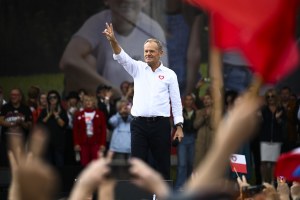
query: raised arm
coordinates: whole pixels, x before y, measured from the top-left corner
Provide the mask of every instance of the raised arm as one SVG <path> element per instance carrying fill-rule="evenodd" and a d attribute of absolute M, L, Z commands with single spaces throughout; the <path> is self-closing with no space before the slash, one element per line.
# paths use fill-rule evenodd
<path fill-rule="evenodd" d="M 204 187 L 209 183 L 213 183 L 221 178 L 226 169 L 230 155 L 238 149 L 243 142 L 249 138 L 254 131 L 256 127 L 257 123 L 257 118 L 256 113 L 260 106 L 260 102 L 258 97 L 254 97 L 249 95 L 244 95 L 246 96 L 242 97 L 225 119 L 222 120 L 219 126 L 216 131 L 216 137 L 202 165 L 198 166 L 195 170 L 195 175 L 193 179 L 190 179 L 186 186 L 187 192 L 196 191 Z"/>
<path fill-rule="evenodd" d="M 108 41 L 109 41 L 113 51 L 116 55 L 120 54 L 121 50 L 121 48 L 117 41 L 115 37 L 112 23 L 108 24 L 107 22 L 106 24 L 106 28 L 103 32 L 103 33 L 106 37 Z"/>
<path fill-rule="evenodd" d="M 106 79 L 97 73 L 96 68 L 96 58 L 92 54 L 92 48 L 90 43 L 85 39 L 79 36 L 76 36 L 71 39 L 64 52 L 60 62 L 60 69 L 64 72 L 65 78 L 65 88 L 66 92 L 67 92 L 81 88 L 85 88 L 90 92 L 94 92 L 97 85 L 101 84 L 108 85 L 112 86 L 112 84 Z M 119 88 L 113 88 L 114 93 L 117 97 L 121 95 Z"/>

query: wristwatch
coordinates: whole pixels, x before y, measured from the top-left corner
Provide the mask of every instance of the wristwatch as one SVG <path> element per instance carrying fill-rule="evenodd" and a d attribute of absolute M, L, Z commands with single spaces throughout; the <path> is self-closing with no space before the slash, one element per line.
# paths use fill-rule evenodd
<path fill-rule="evenodd" d="M 178 123 L 175 125 L 176 127 L 179 126 L 182 128 L 183 128 L 183 123 L 179 122 L 181 123 Z"/>

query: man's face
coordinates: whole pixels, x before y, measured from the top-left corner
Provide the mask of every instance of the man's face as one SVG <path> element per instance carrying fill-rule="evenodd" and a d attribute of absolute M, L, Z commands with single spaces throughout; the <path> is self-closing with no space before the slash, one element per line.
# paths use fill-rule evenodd
<path fill-rule="evenodd" d="M 121 16 L 127 20 L 128 20 L 135 23 L 137 20 L 138 15 L 141 11 L 141 10 L 145 3 L 144 0 L 107 0 L 107 2 L 111 10 L 113 15 L 119 17 Z"/>
<path fill-rule="evenodd" d="M 144 58 L 146 63 L 151 67 L 156 65 L 160 62 L 160 58 L 162 55 L 162 50 L 161 52 L 158 48 L 158 45 L 154 42 L 148 42 L 144 44 Z"/>
<path fill-rule="evenodd" d="M 20 92 L 18 91 L 20 90 L 12 90 L 10 94 L 10 100 L 12 103 L 13 104 L 17 104 L 21 102 L 22 97 Z"/>
<path fill-rule="evenodd" d="M 282 102 L 283 101 L 288 101 L 290 97 L 290 91 L 287 89 L 282 89 L 280 94 Z"/>

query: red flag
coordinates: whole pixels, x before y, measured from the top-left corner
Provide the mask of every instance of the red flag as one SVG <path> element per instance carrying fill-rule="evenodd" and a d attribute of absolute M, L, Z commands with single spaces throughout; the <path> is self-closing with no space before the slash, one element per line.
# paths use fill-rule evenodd
<path fill-rule="evenodd" d="M 282 154 L 277 161 L 275 168 L 275 175 L 276 177 L 280 176 L 284 176 L 288 181 L 295 181 L 300 182 L 300 148 L 298 148 L 290 152 Z"/>
<path fill-rule="evenodd" d="M 298 56 L 296 41 L 294 36 L 295 32 L 296 15 L 300 1 L 294 0 L 221 0 L 216 1 L 206 0 L 187 0 L 191 3 L 213 12 L 212 22 L 213 36 L 213 44 L 224 50 L 232 48 L 238 48 L 242 51 L 249 62 L 252 66 L 253 70 L 261 76 L 265 82 L 275 82 L 285 76 L 297 66 Z"/>

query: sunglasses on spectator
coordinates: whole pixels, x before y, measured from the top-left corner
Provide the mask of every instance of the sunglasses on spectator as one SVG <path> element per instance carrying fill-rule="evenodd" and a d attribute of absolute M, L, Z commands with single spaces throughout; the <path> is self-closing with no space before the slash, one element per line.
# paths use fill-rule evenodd
<path fill-rule="evenodd" d="M 57 96 L 55 95 L 51 95 L 47 98 L 50 100 L 51 99 L 57 99 Z"/>

